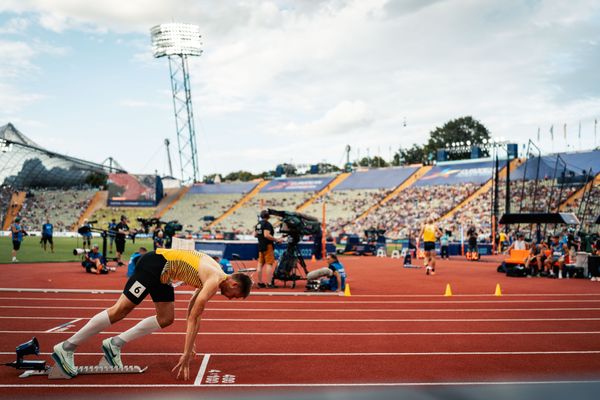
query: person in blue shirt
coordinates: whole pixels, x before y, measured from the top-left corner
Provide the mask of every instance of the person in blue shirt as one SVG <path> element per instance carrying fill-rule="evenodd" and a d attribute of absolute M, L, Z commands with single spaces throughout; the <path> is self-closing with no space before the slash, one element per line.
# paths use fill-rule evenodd
<path fill-rule="evenodd" d="M 109 270 L 106 265 L 104 258 L 101 252 L 99 252 L 99 248 L 97 244 L 94 244 L 89 252 L 85 256 L 85 260 L 81 263 L 88 273 L 101 274 L 108 274 Z"/>
<path fill-rule="evenodd" d="M 224 258 L 220 258 L 219 256 L 213 256 L 213 259 L 218 262 L 221 267 L 223 272 L 227 274 L 232 274 L 235 272 L 233 267 L 231 263 L 228 259 Z"/>
<path fill-rule="evenodd" d="M 441 259 L 444 259 L 444 256 L 447 260 L 449 257 L 449 236 L 448 231 L 444 231 L 443 235 L 439 238 L 440 244 L 440 255 Z"/>
<path fill-rule="evenodd" d="M 91 244 L 92 233 L 90 228 L 90 230 L 86 232 L 81 234 L 83 238 L 83 248 L 90 248 Z M 88 221 L 88 219 L 85 219 L 82 228 L 85 227 L 92 228 L 92 226 Z"/>
<path fill-rule="evenodd" d="M 113 249 L 113 244 L 115 239 L 116 233 L 116 229 L 117 225 L 116 220 L 114 217 L 108 225 L 108 229 L 109 247 L 109 252 L 112 253 Z"/>
<path fill-rule="evenodd" d="M 328 267 L 332 272 L 332 276 L 321 283 L 321 289 L 329 290 L 334 291 L 341 291 L 345 290 L 347 276 L 343 265 L 338 259 L 336 254 L 331 253 L 327 255 Z"/>
<path fill-rule="evenodd" d="M 48 219 L 47 219 L 46 223 L 42 225 L 42 235 L 41 242 L 43 246 L 44 251 L 47 251 L 47 243 L 49 243 L 50 244 L 51 252 L 54 253 L 53 238 L 53 226 Z"/>
<path fill-rule="evenodd" d="M 143 255 L 147 253 L 147 249 L 144 247 L 140 247 L 137 252 L 133 253 L 130 258 L 129 261 L 128 266 L 127 277 L 131 277 L 133 274 L 139 260 Z"/>
<path fill-rule="evenodd" d="M 24 235 L 28 235 L 21 224 L 21 217 L 17 216 L 14 221 L 10 226 L 11 233 L 13 246 L 12 255 L 12 263 L 18 262 L 16 257 L 21 245 Z"/>

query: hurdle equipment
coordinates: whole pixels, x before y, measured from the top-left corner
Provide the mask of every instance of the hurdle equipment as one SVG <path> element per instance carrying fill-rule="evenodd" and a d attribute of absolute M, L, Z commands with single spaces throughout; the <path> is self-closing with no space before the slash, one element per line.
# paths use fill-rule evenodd
<path fill-rule="evenodd" d="M 382 248 L 378 248 L 377 251 L 376 256 L 379 257 L 387 257 L 385 250 Z M 393 250 L 396 252 L 397 252 L 397 250 Z"/>

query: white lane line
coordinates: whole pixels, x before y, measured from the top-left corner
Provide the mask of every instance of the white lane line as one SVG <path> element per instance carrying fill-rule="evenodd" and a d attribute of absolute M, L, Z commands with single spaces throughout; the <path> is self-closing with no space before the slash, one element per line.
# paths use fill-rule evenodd
<path fill-rule="evenodd" d="M 309 309 L 295 308 L 206 308 L 206 311 L 218 311 L 225 312 L 229 311 L 242 312 L 281 312 L 304 313 L 308 312 L 312 313 L 321 312 L 361 312 L 365 313 L 374 312 L 382 312 L 386 313 L 397 312 L 491 312 L 541 311 L 600 311 L 600 308 L 594 307 L 567 307 L 563 308 L 455 308 L 416 308 L 390 309 L 386 308 L 382 309 L 376 308 L 335 309 L 325 309 L 313 308 Z M 68 310 L 102 310 L 107 307 L 66 306 L 11 306 L 0 306 L 0 309 L 45 309 Z M 147 307 L 136 307 L 135 310 L 150 310 L 155 311 L 155 308 Z M 175 308 L 176 311 L 187 311 L 187 308 Z"/>
<path fill-rule="evenodd" d="M 0 288 L 0 292 L 37 293 L 69 293 L 92 294 L 121 294 L 123 290 L 101 289 L 77 289 L 33 288 Z M 312 292 L 276 292 L 254 291 L 250 295 L 257 296 L 280 296 L 301 297 L 310 296 L 339 297 L 339 294 L 334 293 Z M 506 297 L 517 297 L 521 296 L 526 297 L 563 296 L 600 296 L 600 293 L 502 293 Z M 442 289 L 439 294 L 398 294 L 392 295 L 370 294 L 360 294 L 352 295 L 353 298 L 360 297 L 398 298 L 443 297 Z M 483 294 L 454 294 L 453 297 L 491 297 L 494 293 Z M 176 294 L 188 294 L 192 295 L 195 291 L 181 290 L 177 290 Z"/>
<path fill-rule="evenodd" d="M 196 387 L 207 388 L 210 390 L 217 388 L 246 387 L 267 387 L 271 388 L 284 387 L 398 387 L 421 386 L 497 386 L 520 385 L 551 385 L 574 384 L 600 384 L 600 380 L 580 380 L 582 381 L 571 380 L 555 381 L 507 381 L 503 382 L 493 381 L 475 381 L 453 382 L 398 382 L 392 383 L 388 382 L 342 383 L 283 383 L 261 384 L 232 384 L 195 386 L 194 384 L 0 384 L 0 388 L 52 388 L 56 389 L 65 388 L 192 388 Z"/>
<path fill-rule="evenodd" d="M 549 300 L 476 300 L 454 301 L 439 299 L 441 300 L 405 301 L 362 301 L 358 302 L 338 301 L 280 301 L 272 300 L 258 301 L 246 300 L 243 304 L 319 304 L 323 305 L 338 304 L 352 305 L 363 304 L 462 304 L 491 304 L 534 303 L 538 304 L 543 303 L 600 303 L 600 299 L 571 299 Z M 39 301 L 47 302 L 50 301 L 96 302 L 100 301 L 115 302 L 117 298 L 108 298 L 104 299 L 92 298 L 58 298 L 36 297 L 0 297 L 0 301 L 4 300 Z M 230 301 L 218 300 L 211 300 L 211 303 L 225 303 L 230 304 Z M 189 299 L 183 300 L 176 300 L 175 302 L 189 303 Z"/>
<path fill-rule="evenodd" d="M 69 325 L 72 325 L 81 320 L 83 318 L 78 318 L 73 320 L 62 324 L 50 329 L 45 332 L 47 333 L 51 333 L 69 327 Z M 34 319 L 38 319 L 40 318 L 36 318 Z"/>
<path fill-rule="evenodd" d="M 194 382 L 194 386 L 198 386 L 202 385 L 203 380 L 211 355 L 212 354 L 205 354 L 203 358 L 202 362 L 197 375 Z"/>
<path fill-rule="evenodd" d="M 463 335 L 468 336 L 477 336 L 482 335 L 484 336 L 507 335 L 599 335 L 600 331 L 547 331 L 543 332 L 535 331 L 525 331 L 487 332 L 484 331 L 480 332 L 199 332 L 198 335 L 213 336 L 459 336 Z M 76 333 L 73 331 L 50 332 L 27 330 L 20 330 L 16 331 L 2 330 L 0 334 L 41 334 L 45 333 L 54 334 L 71 334 Z M 186 332 L 167 332 L 159 331 L 151 334 L 154 335 L 186 335 Z M 109 335 L 117 335 L 123 332 L 110 332 L 104 331 L 100 334 Z"/>
<path fill-rule="evenodd" d="M 312 322 L 326 323 L 345 322 L 355 323 L 359 322 L 429 322 L 433 323 L 442 322 L 535 322 L 579 321 L 600 321 L 600 318 L 593 318 L 588 318 L 454 318 L 432 319 L 337 319 L 333 318 L 321 319 L 314 319 L 256 318 L 203 318 L 202 322 L 248 322 L 252 323 L 257 322 Z M 73 317 L 51 317 L 29 316 L 0 316 L 0 319 L 31 320 L 62 320 L 66 318 L 75 318 Z M 145 318 L 128 318 L 123 319 L 123 321 L 139 321 Z M 187 321 L 187 318 L 175 318 L 174 321 Z M 91 317 L 81 317 L 77 320 L 92 318 Z"/>
<path fill-rule="evenodd" d="M 491 351 L 483 352 L 479 351 L 435 352 L 373 352 L 327 353 L 211 353 L 204 356 L 199 372 L 196 378 L 196 382 L 201 371 L 204 376 L 208 362 L 207 357 L 216 357 L 220 356 L 227 357 L 260 357 L 264 356 L 271 357 L 290 357 L 295 356 L 318 357 L 363 357 L 367 356 L 380 357 L 391 356 L 389 357 L 408 356 L 440 356 L 473 355 L 477 356 L 484 355 L 567 355 L 577 354 L 590 355 L 600 354 L 600 350 L 584 350 L 580 351 L 576 350 L 570 351 Z M 149 357 L 170 356 L 177 357 L 181 356 L 181 352 L 147 353 L 128 353 L 124 354 L 128 356 L 145 357 Z M 90 356 L 103 355 L 103 353 L 91 353 L 77 352 L 77 356 Z M 14 352 L 0 352 L 0 355 L 14 355 Z M 52 353 L 40 353 L 40 355 L 51 355 Z M 204 371 L 201 369 L 204 365 Z"/>

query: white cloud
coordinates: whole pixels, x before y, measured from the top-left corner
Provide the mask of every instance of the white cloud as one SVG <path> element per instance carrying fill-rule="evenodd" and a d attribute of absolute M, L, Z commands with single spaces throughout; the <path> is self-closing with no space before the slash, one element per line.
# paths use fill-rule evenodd
<path fill-rule="evenodd" d="M 297 158 L 337 162 L 345 144 L 369 149 L 405 146 L 424 141 L 433 128 L 461 115 L 472 115 L 488 126 L 494 134 L 521 142 L 534 137 L 539 125 L 546 132 L 550 125 L 583 123 L 587 133 L 592 120 L 600 115 L 600 51 L 600 2 L 589 0 L 531 2 L 526 0 L 387 1 L 383 0 L 263 1 L 220 2 L 191 0 L 170 1 L 108 0 L 101 2 L 79 2 L 71 0 L 3 0 L 0 10 L 15 12 L 55 32 L 128 33 L 126 41 L 137 40 L 134 53 L 134 67 L 162 68 L 167 79 L 166 65 L 153 60 L 148 47 L 150 26 L 172 20 L 200 24 L 206 52 L 190 62 L 199 141 L 210 150 L 200 162 L 207 173 L 245 168 L 258 171 L 287 160 L 291 151 Z M 19 62 L 0 60 L 0 73 L 16 75 L 20 66 L 35 71 L 35 49 L 22 47 L 24 56 Z M 154 107 L 151 102 L 130 99 L 121 103 L 124 107 Z M 166 107 L 172 105 L 165 96 Z"/>

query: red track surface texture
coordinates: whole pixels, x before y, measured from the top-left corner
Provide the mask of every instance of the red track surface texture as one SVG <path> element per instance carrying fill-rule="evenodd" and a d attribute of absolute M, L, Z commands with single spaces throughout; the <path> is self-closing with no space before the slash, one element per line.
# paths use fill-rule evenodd
<path fill-rule="evenodd" d="M 84 376 L 64 381 L 50 381 L 43 377 L 18 378 L 16 369 L 0 368 L 0 393 L 1 397 L 93 393 L 97 391 L 143 393 L 151 388 L 168 392 L 198 390 L 225 393 L 236 390 L 251 391 L 269 389 L 286 390 L 317 386 L 379 386 L 419 384 L 510 382 L 569 380 L 600 380 L 600 283 L 583 280 L 563 280 L 507 278 L 495 271 L 497 262 L 466 263 L 462 260 L 440 261 L 437 276 L 425 276 L 423 269 L 404 269 L 399 260 L 368 258 L 345 258 L 352 297 L 292 296 L 303 289 L 292 290 L 289 296 L 251 296 L 247 301 L 229 301 L 217 295 L 206 310 L 197 342 L 198 355 L 192 365 L 193 379 L 187 382 L 177 381 L 170 371 L 177 361 L 183 344 L 188 294 L 179 293 L 176 303 L 176 321 L 171 327 L 126 345 L 123 357 L 126 364 L 148 366 L 148 371 L 140 375 Z M 0 363 L 14 361 L 14 346 L 35 336 L 40 340 L 44 359 L 49 360 L 52 346 L 68 337 L 96 313 L 111 305 L 118 295 L 105 294 L 17 292 L 0 289 Z M 109 276 L 86 275 L 74 264 L 32 265 L 0 265 L 0 287 L 13 288 L 120 290 L 125 282 L 124 270 Z M 81 346 L 76 354 L 77 365 L 95 365 L 101 357 L 100 344 L 102 339 L 127 329 L 141 319 L 153 314 L 153 304 L 148 299 L 126 319 Z M 451 298 L 442 295 L 448 282 L 454 294 Z M 503 296 L 493 296 L 497 283 L 502 286 Z M 66 330 L 55 328 L 67 323 Z"/>

